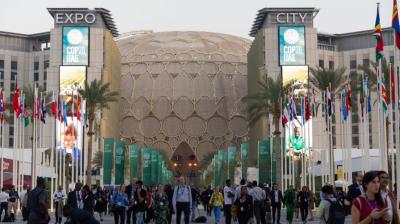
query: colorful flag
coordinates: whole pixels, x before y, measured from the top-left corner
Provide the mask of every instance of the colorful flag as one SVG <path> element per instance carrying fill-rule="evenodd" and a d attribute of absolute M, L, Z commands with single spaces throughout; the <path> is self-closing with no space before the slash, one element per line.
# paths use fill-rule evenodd
<path fill-rule="evenodd" d="M 44 94 L 43 93 L 41 101 L 40 116 L 40 120 L 44 123 L 45 123 L 46 117 L 46 103 Z"/>
<path fill-rule="evenodd" d="M 297 119 L 297 116 L 296 107 L 293 95 L 292 96 L 291 94 L 289 103 L 290 117 L 290 121 L 294 120 L 292 119 Z"/>
<path fill-rule="evenodd" d="M 366 94 L 367 104 L 366 113 L 370 113 L 372 111 L 371 98 L 371 89 L 370 82 L 367 78 L 366 83 L 366 92 L 365 96 Z"/>
<path fill-rule="evenodd" d="M 290 118 L 289 119 L 289 114 L 287 106 L 288 104 L 286 96 L 284 102 L 282 106 L 283 107 L 282 114 L 282 124 L 284 128 L 285 126 L 286 125 Z"/>
<path fill-rule="evenodd" d="M 5 104 L 3 90 L 1 90 L 0 95 L 0 114 L 1 112 L 0 117 L 0 121 L 3 122 L 5 117 Z"/>
<path fill-rule="evenodd" d="M 62 110 L 63 115 L 62 113 L 63 121 L 67 127 L 68 122 L 67 121 L 67 114 L 66 103 L 67 102 L 63 101 Z"/>
<path fill-rule="evenodd" d="M 341 103 L 342 101 L 341 105 L 342 119 L 343 121 L 347 121 L 348 114 L 346 105 L 347 93 L 346 89 L 344 89 L 342 90 Z"/>
<path fill-rule="evenodd" d="M 304 97 L 302 97 L 301 100 L 301 113 L 302 125 L 306 124 L 305 123 L 305 106 Z"/>
<path fill-rule="evenodd" d="M 398 11 L 397 0 L 394 0 L 393 3 L 392 23 L 392 27 L 395 33 L 395 38 L 396 46 L 399 50 L 400 48 L 400 27 L 398 17 Z"/>
<path fill-rule="evenodd" d="M 315 117 L 317 116 L 317 102 L 316 97 L 315 90 L 313 87 L 312 92 L 312 103 L 311 108 L 312 112 L 312 116 Z"/>
<path fill-rule="evenodd" d="M 391 103 L 394 103 L 395 101 L 395 82 L 394 71 L 393 64 L 390 64 L 390 77 L 391 93 L 390 91 L 391 99 Z"/>
<path fill-rule="evenodd" d="M 71 104 L 69 114 L 72 119 L 74 118 L 74 94 L 73 92 L 71 98 L 70 102 Z"/>
<path fill-rule="evenodd" d="M 28 110 L 25 110 L 24 115 L 24 124 L 26 128 L 29 124 L 29 115 Z"/>
<path fill-rule="evenodd" d="M 309 121 L 307 120 L 311 119 L 311 114 L 310 101 L 309 96 L 306 96 L 305 99 L 305 121 Z"/>
<path fill-rule="evenodd" d="M 80 121 L 81 121 L 81 99 L 79 93 L 77 96 L 77 107 L 76 112 L 77 120 Z"/>
<path fill-rule="evenodd" d="M 364 81 L 362 77 L 360 79 L 360 99 L 359 97 L 361 108 L 361 118 L 363 122 L 364 119 L 364 114 L 365 102 L 365 98 Z"/>
<path fill-rule="evenodd" d="M 379 4 L 377 7 L 377 14 L 376 18 L 375 27 L 373 35 L 375 36 L 376 40 L 376 61 L 378 61 L 383 57 L 384 53 L 384 47 L 382 30 L 380 22 L 379 9 Z"/>
<path fill-rule="evenodd" d="M 351 111 L 352 102 L 351 101 L 351 86 L 349 83 L 347 86 L 346 92 L 347 90 L 346 95 L 346 106 L 347 112 L 348 114 L 350 110 Z"/>
<path fill-rule="evenodd" d="M 327 113 L 329 117 L 332 115 L 332 100 L 331 89 L 331 85 L 329 82 L 329 85 L 326 90 L 326 94 L 327 108 Z"/>
<path fill-rule="evenodd" d="M 20 99 L 20 109 L 21 107 L 20 112 L 21 110 L 20 114 L 20 118 L 22 122 L 24 120 L 25 112 L 24 114 L 25 108 L 25 101 L 24 103 L 25 99 L 25 95 L 23 94 L 21 94 Z"/>
<path fill-rule="evenodd" d="M 39 119 L 39 102 L 38 97 L 37 88 L 35 88 L 34 101 L 34 119 Z"/>
<path fill-rule="evenodd" d="M 20 93 L 19 95 L 19 89 L 17 83 L 16 86 L 16 90 L 14 91 L 13 102 L 13 111 L 17 116 L 18 118 L 20 114 L 19 115 L 20 111 L 19 98 Z"/>
<path fill-rule="evenodd" d="M 54 119 L 57 119 L 57 105 L 54 93 L 54 92 L 53 90 L 52 97 L 51 108 L 53 116 L 54 116 Z"/>
<path fill-rule="evenodd" d="M 381 95 L 382 107 L 386 113 L 387 110 L 387 107 L 389 103 L 389 99 L 387 95 L 387 91 L 385 85 L 384 76 L 382 75 L 379 76 L 381 76 L 381 80 L 379 81 L 381 81 L 380 85 L 381 89 Z M 379 72 L 377 73 L 379 74 Z"/>

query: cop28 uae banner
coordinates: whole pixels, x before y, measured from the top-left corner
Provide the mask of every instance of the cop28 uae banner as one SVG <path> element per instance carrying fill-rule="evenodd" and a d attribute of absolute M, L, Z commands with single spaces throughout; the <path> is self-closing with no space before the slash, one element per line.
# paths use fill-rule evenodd
<path fill-rule="evenodd" d="M 152 174 L 151 165 L 151 151 L 153 151 L 149 148 L 142 148 L 142 167 L 142 171 L 143 185 L 150 185 L 151 183 L 151 172 Z"/>
<path fill-rule="evenodd" d="M 236 147 L 232 146 L 230 147 L 228 147 L 228 179 L 232 180 L 232 183 L 234 180 L 234 176 L 236 165 Z"/>
<path fill-rule="evenodd" d="M 129 152 L 130 170 L 130 176 L 131 182 L 133 178 L 138 178 L 139 162 L 139 146 L 134 144 L 133 144 L 129 146 Z"/>
<path fill-rule="evenodd" d="M 249 144 L 247 143 L 243 143 L 241 146 L 241 165 L 242 175 L 242 179 L 247 180 L 247 169 L 248 165 L 247 162 L 248 158 Z"/>
<path fill-rule="evenodd" d="M 279 51 L 280 65 L 305 65 L 305 26 L 279 26 Z"/>
<path fill-rule="evenodd" d="M 63 45 L 62 57 L 63 61 L 63 65 L 88 65 L 89 59 L 89 27 L 85 26 L 67 26 L 63 28 L 63 33 L 62 37 Z"/>
<path fill-rule="evenodd" d="M 114 145 L 114 140 L 111 138 L 104 138 L 104 143 L 103 148 L 104 146 L 103 153 L 103 184 L 108 185 L 112 184 L 111 183 L 112 167 L 113 163 Z"/>
<path fill-rule="evenodd" d="M 270 142 L 267 140 L 262 140 L 258 142 L 258 159 L 259 179 L 259 183 L 270 183 L 270 161 L 271 163 L 270 154 Z"/>
<path fill-rule="evenodd" d="M 118 185 L 123 184 L 124 182 L 124 172 L 125 166 L 124 168 L 125 152 L 125 142 L 120 140 L 118 140 L 115 145 L 115 184 Z"/>

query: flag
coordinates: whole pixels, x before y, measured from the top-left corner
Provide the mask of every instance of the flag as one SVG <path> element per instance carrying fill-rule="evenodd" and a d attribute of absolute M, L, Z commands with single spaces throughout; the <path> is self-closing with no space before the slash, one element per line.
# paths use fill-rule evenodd
<path fill-rule="evenodd" d="M 391 92 L 390 91 L 391 99 L 391 103 L 395 103 L 395 84 L 394 71 L 393 64 L 390 64 L 390 76 Z"/>
<path fill-rule="evenodd" d="M 71 100 L 70 101 L 71 105 L 70 108 L 69 115 L 73 120 L 74 116 L 74 93 L 72 93 Z"/>
<path fill-rule="evenodd" d="M 43 93 L 41 102 L 40 115 L 40 120 L 44 123 L 45 123 L 46 117 L 46 105 L 45 96 Z"/>
<path fill-rule="evenodd" d="M 24 121 L 25 111 L 24 113 L 25 109 L 25 101 L 24 103 L 25 99 L 25 95 L 23 94 L 21 94 L 20 99 L 20 109 L 21 107 L 20 112 L 21 110 L 20 115 L 21 122 L 22 121 Z"/>
<path fill-rule="evenodd" d="M 16 88 L 14 92 L 13 101 L 13 111 L 17 116 L 18 118 L 19 116 L 20 111 L 19 98 L 19 89 L 17 84 L 16 83 Z"/>
<path fill-rule="evenodd" d="M 309 121 L 307 120 L 311 119 L 311 114 L 310 101 L 309 96 L 306 96 L 305 99 L 305 121 Z"/>
<path fill-rule="evenodd" d="M 24 125 L 26 128 L 29 124 L 29 115 L 28 110 L 25 110 L 24 113 Z"/>
<path fill-rule="evenodd" d="M 362 77 L 360 79 L 360 99 L 359 99 L 361 107 L 361 119 L 364 120 L 364 116 L 365 100 L 364 83 L 364 81 Z"/>
<path fill-rule="evenodd" d="M 351 111 L 352 102 L 351 101 L 351 86 L 352 85 L 348 84 L 346 90 L 347 91 L 346 94 L 346 106 L 347 112 L 348 114 L 350 110 Z"/>
<path fill-rule="evenodd" d="M 398 13 L 397 0 L 394 0 L 393 3 L 392 23 L 392 27 L 395 33 L 395 38 L 396 46 L 399 50 L 400 48 L 400 27 L 398 17 Z"/>
<path fill-rule="evenodd" d="M 387 107 L 389 103 L 389 99 L 387 95 L 387 92 L 384 81 L 384 77 L 385 76 L 381 75 L 381 80 L 379 81 L 381 81 L 380 85 L 381 89 L 381 95 L 382 107 L 386 113 L 387 110 Z"/>
<path fill-rule="evenodd" d="M 282 106 L 283 107 L 282 114 L 282 124 L 284 128 L 285 126 L 289 120 L 290 118 L 289 119 L 289 114 L 287 106 L 288 104 L 287 99 L 285 96 L 285 100 Z"/>
<path fill-rule="evenodd" d="M 297 119 L 297 116 L 296 107 L 293 95 L 292 96 L 291 94 L 289 103 L 290 117 L 290 121 L 294 120 L 292 119 Z"/>
<path fill-rule="evenodd" d="M 317 106 L 317 102 L 316 97 L 315 90 L 313 87 L 312 92 L 312 103 L 311 108 L 312 112 L 312 116 L 315 117 L 317 116 L 317 111 L 318 113 L 317 109 L 318 108 Z"/>
<path fill-rule="evenodd" d="M 81 99 L 79 93 L 77 96 L 77 105 L 76 112 L 77 120 L 80 121 L 81 121 Z"/>
<path fill-rule="evenodd" d="M 58 109 L 58 118 L 60 122 L 63 122 L 62 114 L 63 116 L 62 107 L 62 101 L 60 95 L 58 95 L 58 99 L 57 103 Z"/>
<path fill-rule="evenodd" d="M 34 119 L 39 119 L 39 101 L 38 97 L 37 88 L 35 88 L 34 101 L 34 115 L 33 113 Z"/>
<path fill-rule="evenodd" d="M 370 82 L 367 78 L 366 83 L 366 92 L 365 96 L 366 94 L 367 104 L 366 113 L 370 113 L 372 111 L 371 100 L 371 89 Z"/>
<path fill-rule="evenodd" d="M 332 100 L 331 89 L 331 85 L 329 82 L 329 86 L 327 88 L 326 93 L 327 109 L 327 113 L 329 117 L 332 115 Z"/>
<path fill-rule="evenodd" d="M 68 124 L 67 119 L 67 114 L 66 103 L 67 102 L 63 101 L 62 109 L 63 115 L 62 113 L 63 121 L 61 122 L 64 122 L 67 127 L 67 122 Z"/>
<path fill-rule="evenodd" d="M 377 14 L 376 18 L 375 27 L 373 35 L 375 36 L 376 40 L 376 60 L 377 62 L 383 57 L 384 53 L 384 46 L 383 39 L 382 30 L 380 22 L 379 9 L 379 4 L 377 7 Z"/>
<path fill-rule="evenodd" d="M 52 97 L 51 108 L 53 116 L 54 116 L 54 119 L 57 119 L 57 105 L 56 100 L 54 95 L 54 91 L 53 90 Z"/>
<path fill-rule="evenodd" d="M 302 125 L 306 124 L 305 123 L 305 101 L 304 103 L 305 99 L 303 96 L 301 99 L 301 113 Z"/>
<path fill-rule="evenodd" d="M 3 90 L 1 90 L 0 95 L 0 120 L 2 122 L 4 121 L 5 113 L 4 115 L 5 111 L 5 104 Z"/>
<path fill-rule="evenodd" d="M 347 121 L 348 115 L 346 104 L 347 94 L 347 90 L 345 89 L 342 90 L 341 105 L 342 119 L 343 121 Z"/>

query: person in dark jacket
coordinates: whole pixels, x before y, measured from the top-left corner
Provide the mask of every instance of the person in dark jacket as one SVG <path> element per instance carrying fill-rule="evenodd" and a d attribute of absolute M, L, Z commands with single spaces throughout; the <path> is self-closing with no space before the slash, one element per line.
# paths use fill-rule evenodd
<path fill-rule="evenodd" d="M 301 214 L 301 218 L 304 224 L 305 222 L 306 224 L 308 214 L 309 200 L 310 195 L 306 186 L 303 186 L 301 191 L 299 192 L 298 196 L 297 196 L 300 209 Z"/>
<path fill-rule="evenodd" d="M 283 201 L 283 195 L 281 190 L 279 190 L 278 184 L 275 183 L 273 186 L 273 190 L 272 191 L 271 190 L 269 195 L 270 195 L 272 210 L 273 223 L 275 223 L 275 220 L 277 221 L 276 223 L 280 223 L 281 209 Z"/>
<path fill-rule="evenodd" d="M 82 209 L 77 208 L 73 208 L 69 205 L 68 204 L 64 206 L 63 210 L 63 214 L 67 219 L 66 223 L 64 224 L 100 224 L 93 216 L 93 215 L 86 211 Z"/>
<path fill-rule="evenodd" d="M 356 182 L 350 185 L 349 184 L 348 191 L 348 198 L 350 201 L 351 202 L 356 198 L 362 194 L 364 193 L 362 186 L 363 174 L 360 172 L 358 172 L 356 176 Z"/>
<path fill-rule="evenodd" d="M 107 209 L 107 196 L 103 188 L 99 186 L 97 189 L 96 193 L 94 196 L 95 204 L 94 211 L 99 213 L 100 219 L 100 221 L 103 221 L 103 213 L 105 213 Z"/>
<path fill-rule="evenodd" d="M 83 209 L 92 215 L 94 214 L 94 200 L 92 192 L 89 187 L 88 185 L 85 185 L 82 190 L 83 202 Z"/>
<path fill-rule="evenodd" d="M 75 207 L 82 208 L 83 208 L 83 199 L 81 191 L 82 185 L 82 184 L 78 182 L 78 183 L 75 184 L 75 188 L 74 191 L 69 192 L 67 198 L 67 203 L 65 204 L 69 204 L 72 208 L 77 208 Z"/>
<path fill-rule="evenodd" d="M 165 188 L 165 192 L 168 198 L 169 212 L 167 216 L 168 224 L 171 224 L 172 220 L 172 216 L 174 213 L 174 211 L 172 203 L 173 193 L 173 189 L 171 185 L 169 183 Z"/>
<path fill-rule="evenodd" d="M 138 179 L 137 178 L 133 178 L 131 184 L 127 185 L 125 189 L 125 192 L 127 195 L 129 203 L 129 206 L 126 213 L 126 224 L 130 224 L 131 222 L 131 220 L 133 224 L 137 223 L 136 222 L 134 210 L 134 196 L 136 192 L 136 183 Z"/>
<path fill-rule="evenodd" d="M 253 216 L 253 201 L 252 197 L 248 194 L 247 190 L 248 191 L 246 186 L 242 186 L 241 189 L 240 195 L 236 200 L 234 204 L 236 206 L 237 210 L 235 215 L 236 215 L 239 224 L 247 224 L 252 216 Z"/>

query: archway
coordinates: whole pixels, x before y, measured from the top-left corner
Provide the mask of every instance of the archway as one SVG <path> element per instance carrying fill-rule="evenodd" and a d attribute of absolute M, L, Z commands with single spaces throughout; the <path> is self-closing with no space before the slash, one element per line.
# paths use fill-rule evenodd
<path fill-rule="evenodd" d="M 173 166 L 174 176 L 176 177 L 183 176 L 187 177 L 189 181 L 192 181 L 196 179 L 198 175 L 198 160 L 194 152 L 190 146 L 185 142 L 181 142 L 174 152 L 171 158 L 171 162 Z"/>

